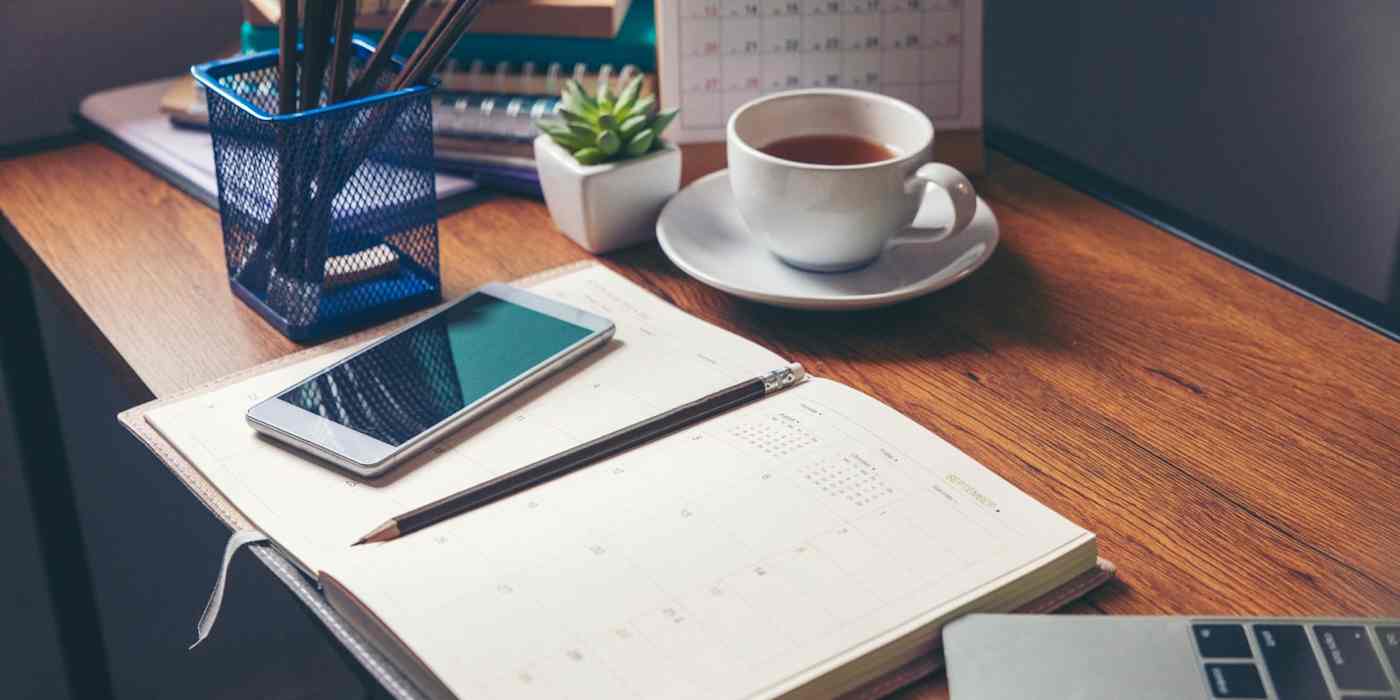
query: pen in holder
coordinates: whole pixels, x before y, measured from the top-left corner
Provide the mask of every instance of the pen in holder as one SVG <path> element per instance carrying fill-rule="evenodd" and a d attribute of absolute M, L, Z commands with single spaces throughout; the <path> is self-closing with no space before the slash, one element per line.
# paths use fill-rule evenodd
<path fill-rule="evenodd" d="M 309 341 L 351 331 L 432 304 L 441 299 L 433 153 L 431 97 L 433 86 L 417 86 L 278 115 L 278 50 L 195 66 L 191 72 L 206 89 L 227 268 L 232 290 L 286 336 L 296 341 Z M 374 46 L 356 40 L 350 77 L 357 77 Z M 381 74 L 378 87 L 388 88 L 400 65 Z"/>

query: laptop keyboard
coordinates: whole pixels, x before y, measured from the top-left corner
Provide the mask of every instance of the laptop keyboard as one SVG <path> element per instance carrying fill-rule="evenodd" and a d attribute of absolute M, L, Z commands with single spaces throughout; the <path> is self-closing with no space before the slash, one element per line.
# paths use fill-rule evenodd
<path fill-rule="evenodd" d="M 1281 621 L 1218 620 L 1192 623 L 1192 632 L 1209 691 L 1214 698 L 1266 698 L 1280 700 L 1397 700 L 1396 680 L 1400 678 L 1400 625 L 1368 624 L 1352 621 L 1311 620 Z"/>

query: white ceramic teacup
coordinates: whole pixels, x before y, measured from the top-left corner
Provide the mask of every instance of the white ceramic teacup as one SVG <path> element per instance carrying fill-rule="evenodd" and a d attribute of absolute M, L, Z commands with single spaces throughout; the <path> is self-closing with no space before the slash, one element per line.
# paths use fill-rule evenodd
<path fill-rule="evenodd" d="M 977 205 L 976 194 L 965 176 L 950 166 L 931 162 L 935 131 L 931 121 L 920 110 L 897 99 L 865 91 L 838 89 L 808 89 L 776 93 L 750 101 L 736 110 L 727 124 L 727 152 L 730 183 L 741 215 L 750 228 L 765 239 L 769 249 L 783 261 L 800 268 L 817 271 L 847 270 L 870 263 L 890 246 L 908 242 L 932 242 L 959 235 L 971 221 Z M 780 159 L 760 150 L 780 139 L 800 136 L 833 134 L 860 137 L 883 145 L 896 153 L 892 159 L 857 165 L 819 165 Z M 947 227 L 921 231 L 909 229 L 930 185 L 945 189 L 953 202 L 954 219 Z"/>

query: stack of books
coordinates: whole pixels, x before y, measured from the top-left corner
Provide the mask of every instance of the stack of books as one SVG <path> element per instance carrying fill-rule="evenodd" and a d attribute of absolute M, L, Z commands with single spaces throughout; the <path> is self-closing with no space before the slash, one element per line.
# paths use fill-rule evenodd
<path fill-rule="evenodd" d="M 636 73 L 646 74 L 645 91 L 655 92 L 655 32 L 652 2 L 625 0 L 503 0 L 490 6 L 453 50 L 452 57 L 438 77 L 441 83 L 434 102 L 435 150 L 440 170 L 469 176 L 486 185 L 528 193 L 539 192 L 531 142 L 537 134 L 533 120 L 554 112 L 562 81 L 578 77 L 591 90 L 604 81 L 616 87 Z M 160 107 L 175 125 L 188 128 L 208 128 L 204 94 L 191 78 L 176 81 L 162 98 Z M 245 0 L 240 51 L 251 52 L 277 48 L 278 2 Z M 397 0 L 369 0 L 361 3 L 355 32 L 375 41 L 401 2 Z M 400 45 L 399 54 L 410 53 L 423 34 L 418 24 L 431 23 L 442 0 L 430 0 Z"/>

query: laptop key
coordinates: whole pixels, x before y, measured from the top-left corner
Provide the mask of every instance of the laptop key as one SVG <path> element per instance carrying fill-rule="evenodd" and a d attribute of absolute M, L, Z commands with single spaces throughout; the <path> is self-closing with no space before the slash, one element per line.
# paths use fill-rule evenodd
<path fill-rule="evenodd" d="M 1201 658 L 1250 658 L 1252 654 L 1243 626 L 1239 624 L 1192 624 L 1192 630 Z"/>
<path fill-rule="evenodd" d="M 1341 690 L 1390 690 L 1390 684 L 1364 627 L 1357 625 L 1316 625 L 1313 630 L 1315 638 L 1330 669 L 1337 687 Z"/>
<path fill-rule="evenodd" d="M 1213 697 L 1218 698 L 1267 698 L 1261 678 L 1253 663 L 1209 663 L 1204 666 Z"/>
<path fill-rule="evenodd" d="M 1272 681 L 1279 700 L 1314 700 L 1331 697 L 1317 660 L 1303 626 L 1294 624 L 1259 624 L 1254 627 L 1255 636 L 1268 673 Z"/>
<path fill-rule="evenodd" d="M 1393 673 L 1400 678 L 1400 627 L 1394 626 L 1376 626 L 1375 631 L 1383 650 L 1388 658 Z"/>

